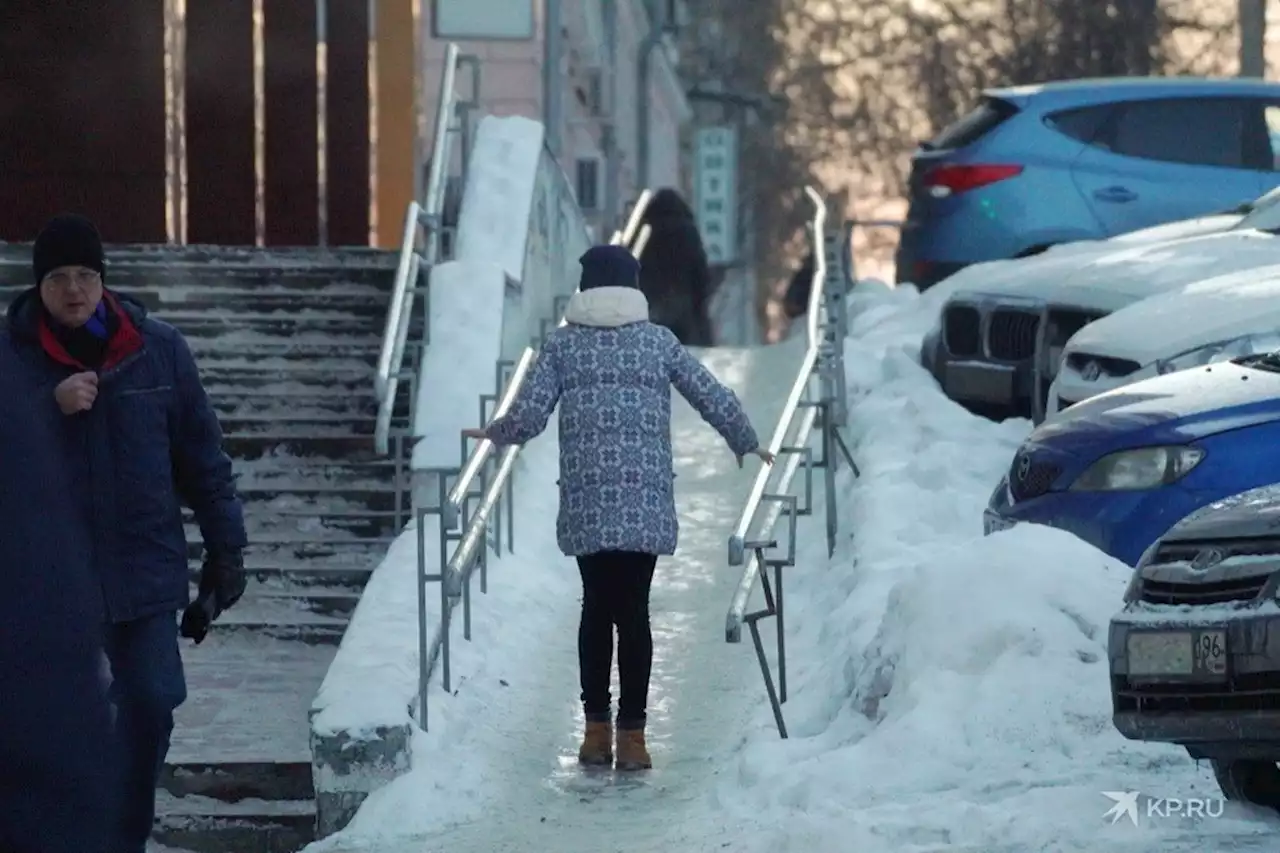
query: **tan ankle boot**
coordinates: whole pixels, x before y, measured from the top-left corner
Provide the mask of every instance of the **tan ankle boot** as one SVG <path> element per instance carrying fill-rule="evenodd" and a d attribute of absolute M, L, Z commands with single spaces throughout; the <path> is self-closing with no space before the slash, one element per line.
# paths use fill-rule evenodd
<path fill-rule="evenodd" d="M 650 769 L 652 765 L 651 759 L 646 747 L 644 729 L 619 729 L 617 733 L 616 762 L 616 769 L 627 771 Z"/>
<path fill-rule="evenodd" d="M 612 763 L 613 759 L 612 746 L 612 725 L 607 722 L 587 722 L 584 736 L 579 753 L 579 762 L 584 765 L 591 766 L 606 766 Z"/>

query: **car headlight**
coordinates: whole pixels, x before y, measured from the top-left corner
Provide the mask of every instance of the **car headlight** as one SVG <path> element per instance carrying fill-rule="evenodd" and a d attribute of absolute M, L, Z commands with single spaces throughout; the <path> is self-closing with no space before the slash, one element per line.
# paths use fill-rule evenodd
<path fill-rule="evenodd" d="M 1217 342 L 1155 362 L 1156 371 L 1162 375 L 1254 354 L 1271 352 L 1280 348 L 1280 334 L 1273 332 L 1265 332 L 1260 334 L 1248 335 L 1224 341 Z"/>
<path fill-rule="evenodd" d="M 1123 491 L 1152 489 L 1175 482 L 1191 471 L 1204 458 L 1205 452 L 1198 448 L 1182 446 L 1159 446 L 1120 451 L 1102 457 L 1077 478 L 1069 488 L 1074 491 Z"/>

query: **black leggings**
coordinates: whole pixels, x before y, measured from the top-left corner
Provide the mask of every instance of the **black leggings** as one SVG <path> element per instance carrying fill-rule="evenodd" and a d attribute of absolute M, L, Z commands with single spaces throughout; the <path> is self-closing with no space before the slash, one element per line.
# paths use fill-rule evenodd
<path fill-rule="evenodd" d="M 578 641 L 582 698 L 587 721 L 602 722 L 610 720 L 611 704 L 610 683 L 613 653 L 613 628 L 617 626 L 620 693 L 618 727 L 622 729 L 643 728 L 646 720 L 646 705 L 653 651 L 649 617 L 649 591 L 657 559 L 655 555 L 624 551 L 604 551 L 577 558 L 583 582 L 583 602 Z"/>

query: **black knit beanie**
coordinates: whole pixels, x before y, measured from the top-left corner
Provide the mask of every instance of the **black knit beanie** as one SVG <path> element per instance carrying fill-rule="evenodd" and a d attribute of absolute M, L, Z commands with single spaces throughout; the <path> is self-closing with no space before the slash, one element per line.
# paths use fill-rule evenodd
<path fill-rule="evenodd" d="M 52 219 L 37 236 L 33 250 L 33 274 L 37 285 L 41 283 L 46 275 L 53 270 L 63 266 L 81 266 L 105 275 L 105 255 L 99 232 L 89 219 L 75 214 L 60 214 Z"/>

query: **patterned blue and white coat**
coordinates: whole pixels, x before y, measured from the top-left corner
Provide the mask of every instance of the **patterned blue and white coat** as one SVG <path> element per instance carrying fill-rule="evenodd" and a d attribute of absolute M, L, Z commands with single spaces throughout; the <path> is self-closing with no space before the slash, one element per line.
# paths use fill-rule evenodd
<path fill-rule="evenodd" d="M 685 349 L 669 329 L 649 322 L 648 301 L 638 288 L 607 286 L 577 292 L 569 302 L 565 325 L 550 334 L 525 383 L 506 415 L 490 424 L 486 434 L 498 445 L 525 444 L 544 430 L 552 412 L 559 406 L 560 471 L 557 540 L 564 555 L 576 557 L 614 549 L 669 556 L 676 551 L 678 535 L 670 425 L 673 386 L 725 440 L 734 454 L 743 456 L 759 448 L 758 438 L 738 398 Z"/>

